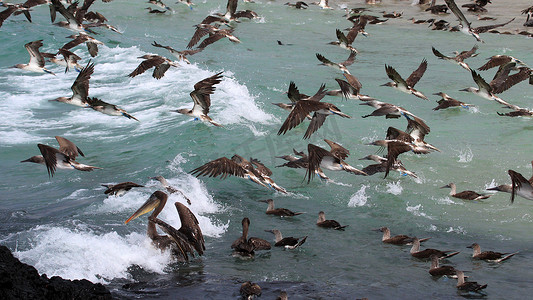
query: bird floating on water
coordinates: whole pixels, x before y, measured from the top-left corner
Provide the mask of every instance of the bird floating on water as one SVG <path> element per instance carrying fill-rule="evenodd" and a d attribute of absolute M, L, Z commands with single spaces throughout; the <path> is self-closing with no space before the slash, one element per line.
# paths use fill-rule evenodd
<path fill-rule="evenodd" d="M 301 237 L 302 238 L 287 237 L 283 237 L 280 231 L 276 229 L 272 229 L 274 230 L 265 230 L 266 232 L 270 232 L 274 234 L 275 236 L 275 242 L 274 246 L 277 247 L 284 247 L 285 249 L 289 249 L 291 250 L 297 248 L 306 242 L 307 236 Z"/>
<path fill-rule="evenodd" d="M 344 231 L 344 228 L 350 226 L 348 225 L 343 225 L 345 226 L 340 225 L 340 223 L 335 220 L 332 220 L 326 219 L 325 214 L 322 210 L 318 214 L 318 218 L 316 224 L 317 226 L 325 228 L 331 228 L 336 230 L 340 230 Z"/>
<path fill-rule="evenodd" d="M 410 245 L 412 244 L 415 237 L 411 237 L 406 235 L 396 235 L 391 237 L 391 233 L 389 228 L 387 227 L 382 227 L 378 229 L 373 230 L 375 231 L 379 231 L 383 233 L 382 240 L 383 243 L 397 245 Z M 422 239 L 419 239 L 419 242 L 424 242 L 430 239 L 431 238 L 426 238 Z"/>
<path fill-rule="evenodd" d="M 445 276 L 453 278 L 457 278 L 456 270 L 453 266 L 445 265 L 439 265 L 439 261 L 440 259 L 438 255 L 434 254 L 430 256 L 431 264 L 429 271 L 430 275 L 437 277 L 438 276 Z"/>
<path fill-rule="evenodd" d="M 190 94 L 194 104 L 192 109 L 187 109 L 185 108 L 172 111 L 189 116 L 194 118 L 194 120 L 200 120 L 204 122 L 208 122 L 217 127 L 223 127 L 211 119 L 208 115 L 210 108 L 211 104 L 211 100 L 210 96 L 214 93 L 215 89 L 215 85 L 220 83 L 222 80 L 222 72 L 221 72 L 197 82 L 194 86 L 194 90 Z"/>
<path fill-rule="evenodd" d="M 458 279 L 457 286 L 456 284 L 457 289 L 461 291 L 474 292 L 478 292 L 487 287 L 487 284 L 481 285 L 476 282 L 471 282 L 465 281 L 464 271 L 456 270 L 456 274 Z"/>
<path fill-rule="evenodd" d="M 56 139 L 60 147 L 58 149 L 42 144 L 38 144 L 38 147 L 42 155 L 34 156 L 20 162 L 31 162 L 46 165 L 49 177 L 53 177 L 55 173 L 56 169 L 66 169 L 70 170 L 75 169 L 81 171 L 92 171 L 95 169 L 101 169 L 101 168 L 93 166 L 82 164 L 76 161 L 75 158 L 79 155 L 84 156 L 83 152 L 72 142 L 60 136 L 55 136 Z"/>
<path fill-rule="evenodd" d="M 274 200 L 272 199 L 268 199 L 266 200 L 258 200 L 261 202 L 267 203 L 268 205 L 266 212 L 267 215 L 273 215 L 283 217 L 289 217 L 299 215 L 304 213 L 302 212 L 294 212 L 288 209 L 284 208 L 274 208 Z"/>
<path fill-rule="evenodd" d="M 503 253 L 491 251 L 483 251 L 482 253 L 480 245 L 476 243 L 474 243 L 471 245 L 466 247 L 473 249 L 472 259 L 484 260 L 490 262 L 498 263 L 506 260 L 517 254 L 519 252 L 509 253 Z"/>
<path fill-rule="evenodd" d="M 420 241 L 419 239 L 415 237 L 412 242 L 412 248 L 410 249 L 410 253 L 413 257 L 421 259 L 426 259 L 430 258 L 431 255 L 435 255 L 442 259 L 451 257 L 458 254 L 460 252 L 454 252 L 451 250 L 443 251 L 435 249 L 429 248 L 422 250 L 420 250 Z"/>
<path fill-rule="evenodd" d="M 478 200 L 487 199 L 492 195 L 482 195 L 477 193 L 473 191 L 468 190 L 457 193 L 455 183 L 450 183 L 440 188 L 449 188 L 451 189 L 449 195 L 456 198 L 466 200 Z"/>
<path fill-rule="evenodd" d="M 152 241 L 153 245 L 162 250 L 170 249 L 175 256 L 180 260 L 189 261 L 189 255 L 195 257 L 195 251 L 201 256 L 206 249 L 203 235 L 196 216 L 184 205 L 176 201 L 175 204 L 181 223 L 181 227 L 177 230 L 167 223 L 157 218 L 159 214 L 163 209 L 166 203 L 168 198 L 167 194 L 161 191 L 155 191 L 149 198 L 133 215 L 125 221 L 125 225 L 136 218 L 153 210 L 152 214 L 148 217 L 148 226 L 147 233 Z M 164 232 L 168 235 L 159 235 L 156 228 L 156 223 Z"/>
<path fill-rule="evenodd" d="M 235 250 L 236 253 L 242 256 L 253 256 L 256 250 L 270 250 L 271 246 L 269 242 L 263 239 L 252 237 L 248 238 L 248 234 L 250 222 L 249 218 L 245 217 L 242 221 L 242 236 L 236 240 L 232 243 L 231 248 Z"/>
<path fill-rule="evenodd" d="M 251 300 L 255 298 L 256 297 L 260 297 L 261 295 L 261 290 L 260 286 L 256 283 L 253 283 L 249 281 L 243 282 L 240 288 L 240 293 L 243 298 L 247 300 Z"/>

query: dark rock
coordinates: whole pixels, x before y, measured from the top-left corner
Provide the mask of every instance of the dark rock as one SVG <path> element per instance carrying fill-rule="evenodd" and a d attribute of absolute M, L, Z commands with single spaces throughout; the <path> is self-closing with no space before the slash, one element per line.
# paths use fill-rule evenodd
<path fill-rule="evenodd" d="M 56 300 L 69 299 L 93 299 L 102 300 L 113 299 L 108 289 L 101 284 L 94 284 L 87 280 L 66 280 L 56 276 L 49 279 L 46 274 L 40 275 L 36 269 L 29 265 L 22 263 L 12 255 L 11 251 L 6 246 L 0 246 L 0 299 L 52 299 Z"/>

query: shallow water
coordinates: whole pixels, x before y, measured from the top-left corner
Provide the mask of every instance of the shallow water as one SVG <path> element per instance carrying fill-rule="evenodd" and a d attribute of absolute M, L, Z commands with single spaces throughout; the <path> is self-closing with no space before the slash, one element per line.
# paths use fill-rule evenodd
<path fill-rule="evenodd" d="M 169 4 L 176 10 L 173 15 L 153 16 L 146 14 L 144 1 L 114 1 L 108 5 L 97 1 L 93 7 L 105 15 L 123 34 L 100 30 L 97 38 L 107 44 L 100 48 L 90 86 L 90 95 L 124 108 L 141 122 L 47 101 L 68 94 L 77 74 L 52 65 L 48 66 L 58 75 L 28 73 L 8 67 L 29 59 L 22 44 L 43 38 L 43 51 L 52 51 L 67 42 L 70 32 L 50 24 L 47 7 L 34 8 L 32 25 L 19 16 L 8 19 L 0 29 L 4 54 L 0 58 L 0 161 L 2 168 L 0 222 L 0 242 L 8 246 L 24 262 L 34 265 L 42 273 L 70 278 L 85 278 L 106 284 L 117 297 L 134 298 L 225 299 L 238 297 L 239 284 L 249 279 L 262 285 L 264 298 L 273 298 L 283 289 L 293 298 L 458 298 L 453 279 L 432 280 L 427 272 L 430 264 L 410 258 L 408 247 L 382 245 L 379 234 L 370 229 L 388 225 L 393 233 L 432 237 L 424 246 L 463 252 L 446 262 L 469 272 L 472 280 L 488 284 L 487 298 L 519 298 L 531 291 L 533 202 L 520 198 L 509 206 L 509 194 L 496 194 L 482 202 L 472 203 L 449 197 L 443 185 L 454 181 L 460 190 L 484 191 L 487 187 L 510 182 L 506 170 L 513 169 L 529 177 L 532 158 L 531 119 L 497 117 L 496 112 L 506 112 L 497 104 L 457 90 L 475 85 L 468 71 L 437 58 L 431 53 L 431 45 L 445 54 L 472 48 L 476 40 L 460 33 L 430 31 L 425 25 L 413 25 L 407 18 L 431 18 L 407 1 L 396 1 L 372 8 L 376 16 L 380 11 L 404 10 L 404 18 L 368 27 L 369 37 L 358 37 L 354 44 L 360 52 L 350 70 L 363 84 L 362 93 L 402 106 L 425 120 L 432 130 L 425 140 L 442 150 L 425 156 L 404 153 L 400 159 L 420 178 L 403 177 L 393 171 L 386 180 L 379 174 L 368 177 L 325 171 L 334 182 L 304 181 L 305 171 L 273 167 L 283 162 L 275 157 L 306 149 L 309 142 L 325 148 L 324 138 L 336 141 L 352 152 L 347 162 L 361 169 L 370 162 L 357 160 L 378 150 L 365 144 L 384 137 L 389 126 L 405 129 L 404 119 L 360 118 L 373 110 L 356 102 L 328 96 L 324 101 L 333 103 L 353 119 L 329 117 L 322 128 L 307 141 L 302 139 L 307 125 L 300 126 L 281 136 L 275 135 L 288 114 L 270 103 L 288 101 L 283 93 L 292 79 L 305 94 L 313 94 L 323 82 L 329 90 L 338 88 L 333 78 L 343 78 L 338 71 L 319 65 L 314 53 L 320 53 L 334 61 L 344 61 L 348 55 L 346 51 L 326 43 L 335 39 L 335 30 L 350 26 L 336 2 L 332 11 L 311 7 L 307 10 L 295 10 L 276 2 L 239 3 L 239 9 L 253 9 L 262 18 L 236 24 L 235 34 L 243 41 L 239 45 L 222 40 L 189 58 L 193 64 L 170 69 L 160 81 L 151 77 L 150 71 L 131 79 L 127 75 L 141 62 L 137 57 L 151 52 L 171 57 L 166 50 L 149 46 L 153 41 L 182 50 L 193 33 L 193 26 L 210 13 L 225 10 L 225 1 L 198 2 L 192 11 L 183 5 Z M 147 177 L 161 174 L 193 200 L 190 208 L 197 216 L 206 240 L 206 254 L 186 264 L 174 263 L 169 255 L 153 248 L 145 235 L 146 217 L 122 224 L 161 185 Z M 291 193 L 280 194 L 238 178 L 218 179 L 194 177 L 187 172 L 211 160 L 235 154 L 256 157 L 273 169 L 273 179 Z M 59 171 L 50 180 L 43 166 L 18 162 L 38 153 L 37 142 L 56 146 L 55 135 L 64 136 L 78 145 L 86 155 L 80 162 L 104 168 L 90 173 Z M 271 240 L 274 236 L 262 230 L 277 228 L 286 236 L 309 236 L 304 246 L 294 251 L 272 249 L 245 260 L 231 256 L 230 244 L 240 235 L 242 217 L 251 218 L 251 235 Z M 169 111 L 193 106 L 189 94 L 195 82 L 222 71 L 225 77 L 212 96 L 211 117 L 225 128 L 215 128 Z M 478 56 L 466 61 L 477 69 L 492 54 L 509 54 L 533 65 L 532 39 L 519 36 L 483 34 Z M 393 65 L 405 78 L 425 57 L 429 68 L 416 87 L 432 100 L 428 102 L 380 85 L 388 81 L 383 65 Z M 468 245 L 477 241 L 484 250 L 520 253 L 505 263 L 495 265 L 471 260 Z M 531 4 L 516 0 L 507 7 L 497 2 L 489 14 L 498 17 L 497 23 L 518 16 L 508 29 L 520 28 L 525 19 L 518 12 Z M 500 95 L 504 99 L 521 107 L 531 107 L 532 89 L 525 81 Z M 433 111 L 439 90 L 465 102 L 476 105 L 475 109 Z M 146 186 L 116 198 L 104 196 L 101 184 L 133 181 Z M 256 200 L 274 198 L 276 206 L 307 213 L 293 218 L 282 219 L 265 215 L 266 205 Z M 322 230 L 314 225 L 319 211 L 347 226 L 345 232 Z M 163 210 L 160 218 L 179 228 L 179 218 L 171 204 Z M 75 53 L 89 61 L 86 47 L 76 47 Z M 489 24 L 467 15 L 476 26 Z M 480 72 L 488 81 L 495 71 Z M 170 195 L 170 201 L 184 201 L 182 196 Z M 350 8 L 364 5 L 358 1 L 349 3 Z M 277 40 L 293 45 L 277 46 Z"/>

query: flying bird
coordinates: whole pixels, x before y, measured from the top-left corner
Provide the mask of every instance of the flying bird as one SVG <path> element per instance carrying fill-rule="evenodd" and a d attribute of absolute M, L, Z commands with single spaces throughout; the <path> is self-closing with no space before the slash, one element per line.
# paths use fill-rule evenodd
<path fill-rule="evenodd" d="M 16 64 L 13 68 L 23 69 L 23 70 L 40 73 L 45 73 L 45 72 L 50 74 L 55 75 L 53 72 L 45 68 L 45 60 L 42 54 L 40 53 L 39 48 L 43 46 L 42 40 L 39 40 L 27 43 L 24 46 L 28 52 L 30 56 L 30 60 L 28 64 Z"/>
<path fill-rule="evenodd" d="M 88 99 L 89 87 L 89 81 L 94 71 L 94 64 L 89 61 L 87 65 L 81 70 L 76 79 L 71 87 L 73 93 L 71 97 L 59 97 L 55 99 L 49 101 L 55 101 L 73 105 L 81 107 L 89 107 Z"/>
<path fill-rule="evenodd" d="M 159 80 L 164 76 L 166 72 L 171 66 L 175 67 L 179 67 L 179 64 L 170 60 L 167 58 L 157 55 L 152 55 L 149 54 L 138 57 L 144 59 L 135 70 L 128 75 L 130 77 L 134 77 L 143 73 L 154 66 L 154 70 L 152 76 Z"/>
<path fill-rule="evenodd" d="M 113 104 L 108 103 L 101 100 L 95 97 L 91 98 L 87 98 L 87 102 L 90 107 L 94 110 L 110 116 L 123 116 L 129 119 L 131 119 L 135 120 L 139 122 L 139 120 L 127 112 L 123 109 Z"/>
<path fill-rule="evenodd" d="M 412 72 L 410 76 L 405 81 L 401 76 L 392 66 L 385 65 L 385 69 L 388 76 L 393 81 L 382 85 L 392 87 L 401 91 L 405 93 L 412 94 L 422 99 L 429 100 L 425 95 L 418 91 L 414 89 L 414 87 L 424 74 L 427 68 L 427 61 L 424 59 L 416 70 Z"/>

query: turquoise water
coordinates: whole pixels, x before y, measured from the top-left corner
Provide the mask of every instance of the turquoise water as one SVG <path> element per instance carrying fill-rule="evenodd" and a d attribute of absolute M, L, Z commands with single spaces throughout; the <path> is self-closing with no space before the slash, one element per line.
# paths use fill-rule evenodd
<path fill-rule="evenodd" d="M 460 33 L 430 31 L 425 25 L 413 25 L 407 18 L 430 18 L 407 1 L 397 1 L 373 8 L 375 16 L 381 11 L 404 10 L 404 18 L 368 27 L 369 37 L 358 37 L 354 45 L 360 52 L 350 70 L 363 84 L 362 93 L 402 106 L 425 120 L 432 130 L 425 140 L 442 150 L 425 156 L 402 154 L 401 159 L 419 178 L 402 177 L 394 172 L 385 180 L 380 174 L 368 177 L 325 171 L 334 182 L 304 182 L 305 171 L 273 167 L 284 162 L 274 157 L 291 153 L 293 148 L 305 151 L 309 142 L 325 148 L 324 138 L 339 142 L 352 153 L 347 162 L 361 169 L 370 162 L 357 160 L 378 150 L 365 144 L 384 137 L 389 125 L 404 130 L 407 124 L 403 119 L 361 118 L 373 109 L 335 96 L 325 98 L 353 118 L 328 117 L 323 127 L 307 141 L 303 139 L 306 123 L 281 136 L 276 134 L 288 113 L 270 103 L 285 101 L 289 81 L 294 81 L 302 93 L 313 94 L 323 82 L 329 90 L 338 88 L 333 78 L 343 78 L 338 71 L 317 64 L 316 52 L 334 61 L 343 61 L 349 56 L 345 50 L 326 44 L 335 39 L 335 29 L 350 27 L 337 3 L 331 11 L 312 6 L 307 10 L 296 10 L 275 2 L 239 3 L 239 9 L 253 9 L 262 18 L 237 24 L 234 33 L 243 43 L 235 45 L 224 39 L 189 58 L 193 64 L 170 69 L 162 80 L 155 80 L 149 72 L 132 79 L 126 76 L 139 65 L 141 54 L 154 53 L 171 57 L 166 50 L 149 46 L 154 41 L 183 50 L 198 23 L 209 13 L 225 11 L 225 1 L 198 3 L 191 12 L 185 5 L 171 4 L 176 13 L 162 16 L 147 15 L 144 1 L 114 1 L 108 5 L 97 1 L 93 6 L 124 34 L 101 30 L 96 38 L 106 43 L 100 50 L 90 84 L 90 95 L 124 108 L 141 122 L 47 101 L 71 93 L 70 88 L 77 74 L 49 64 L 57 76 L 29 73 L 8 67 L 28 60 L 23 44 L 43 38 L 43 51 L 51 52 L 68 41 L 69 31 L 50 24 L 47 6 L 34 8 L 32 25 L 18 15 L 8 19 L 0 29 L 3 54 L 0 58 L 0 148 L 1 176 L 0 240 L 24 262 L 35 265 L 41 273 L 104 282 L 117 297 L 216 299 L 237 298 L 240 283 L 249 279 L 263 286 L 263 298 L 272 298 L 285 289 L 291 298 L 416 298 L 458 298 L 453 279 L 432 280 L 427 271 L 430 264 L 410 258 L 409 247 L 383 246 L 380 235 L 370 229 L 388 225 L 393 233 L 432 237 L 425 247 L 462 251 L 447 263 L 470 272 L 471 280 L 488 284 L 487 298 L 522 298 L 524 293 L 531 292 L 533 202 L 520 198 L 509 206 L 509 194 L 495 194 L 484 202 L 472 203 L 449 197 L 443 185 L 454 181 L 460 190 L 484 191 L 487 187 L 510 182 L 506 171 L 510 168 L 530 177 L 533 148 L 530 139 L 533 128 L 530 118 L 500 118 L 495 112 L 506 112 L 497 104 L 458 90 L 475 85 L 469 73 L 458 66 L 438 59 L 431 53 L 431 45 L 445 54 L 472 48 L 476 40 Z M 205 255 L 187 264 L 174 263 L 169 255 L 153 248 L 145 234 L 147 220 L 144 216 L 126 225 L 122 223 L 161 185 L 147 177 L 161 174 L 193 200 L 190 209 L 197 215 L 207 243 Z M 274 171 L 272 178 L 291 193 L 283 195 L 238 178 L 218 179 L 193 177 L 187 172 L 213 159 L 234 154 L 258 158 Z M 54 135 L 63 136 L 77 144 L 87 156 L 78 161 L 104 168 L 90 173 L 59 170 L 50 180 L 43 166 L 18 162 L 38 153 L 37 142 L 57 147 Z M 240 235 L 242 217 L 251 218 L 251 236 L 273 240 L 273 235 L 263 230 L 277 228 L 286 236 L 309 236 L 303 247 L 293 252 L 276 249 L 258 253 L 254 259 L 243 260 L 232 256 L 230 245 Z M 225 128 L 216 128 L 169 111 L 193 106 L 189 94 L 195 82 L 223 71 L 224 78 L 212 97 L 211 117 Z M 533 65 L 532 40 L 521 36 L 483 34 L 478 56 L 466 61 L 477 69 L 490 55 L 509 54 Z M 388 81 L 383 65 L 392 65 L 406 78 L 425 57 L 429 68 L 416 87 L 432 100 L 428 102 L 380 85 Z M 467 246 L 476 241 L 485 250 L 520 253 L 508 261 L 497 265 L 472 261 Z M 505 100 L 522 107 L 531 107 L 532 89 L 525 81 L 500 95 Z M 465 102 L 476 105 L 475 109 L 433 111 L 439 90 Z M 133 181 L 147 186 L 117 198 L 104 196 L 101 184 Z M 274 198 L 276 206 L 307 213 L 289 220 L 265 215 L 266 205 L 256 200 Z M 343 232 L 323 230 L 314 225 L 319 211 L 349 227 Z M 528 5 L 518 1 L 509 7 L 495 6 L 494 14 L 503 23 Z M 179 228 L 179 220 L 173 206 L 167 206 L 159 217 Z M 90 59 L 85 46 L 74 48 L 85 64 Z M 466 15 L 477 26 L 488 24 Z M 521 15 L 510 28 L 521 28 Z M 170 201 L 185 201 L 181 196 L 171 195 Z M 481 72 L 488 81 L 495 71 Z M 277 40 L 293 45 L 277 46 Z M 357 1 L 348 7 L 362 6 Z"/>

